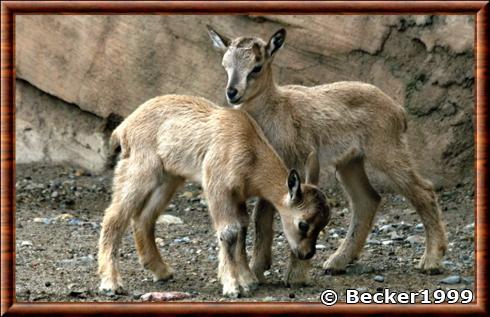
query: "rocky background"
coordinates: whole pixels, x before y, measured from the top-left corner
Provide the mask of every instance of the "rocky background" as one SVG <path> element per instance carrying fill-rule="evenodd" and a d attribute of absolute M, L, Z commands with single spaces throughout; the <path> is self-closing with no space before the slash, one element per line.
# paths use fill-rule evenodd
<path fill-rule="evenodd" d="M 473 183 L 474 148 L 473 138 L 474 90 L 474 19 L 469 16 L 144 16 L 22 15 L 16 17 L 16 137 L 17 163 L 42 162 L 75 164 L 98 174 L 104 167 L 107 138 L 120 119 L 128 115 L 140 104 L 154 96 L 171 93 L 199 95 L 223 105 L 226 75 L 221 66 L 221 56 L 212 47 L 204 25 L 210 24 L 223 33 L 232 36 L 255 34 L 267 38 L 278 28 L 285 27 L 288 32 L 285 48 L 276 56 L 275 71 L 278 83 L 312 85 L 342 80 L 359 80 L 375 84 L 406 107 L 409 117 L 409 138 L 419 169 L 439 187 Z"/>
<path fill-rule="evenodd" d="M 119 121 L 148 99 L 160 94 L 177 93 L 200 95 L 223 105 L 226 75 L 221 66 L 221 55 L 213 50 L 204 25 L 210 24 L 223 33 L 232 36 L 255 34 L 267 38 L 280 27 L 287 27 L 288 35 L 284 49 L 277 55 L 274 68 L 278 82 L 311 85 L 342 80 L 359 80 L 373 83 L 404 105 L 409 116 L 409 139 L 420 171 L 437 185 L 439 201 L 448 230 L 449 248 L 443 262 L 445 269 L 442 275 L 426 276 L 413 268 L 424 252 L 424 231 L 420 218 L 402 196 L 387 193 L 359 261 L 349 266 L 345 275 L 325 276 L 322 264 L 337 248 L 346 235 L 349 222 L 348 204 L 337 182 L 328 182 L 330 174 L 322 188 L 329 200 L 333 216 L 328 226 L 320 235 L 311 273 L 312 284 L 299 288 L 286 288 L 282 282 L 288 259 L 288 246 L 276 216 L 273 250 L 273 266 L 265 273 L 266 282 L 247 301 L 318 301 L 320 293 L 327 288 L 337 291 L 343 301 L 346 288 L 373 293 L 388 288 L 393 291 L 448 290 L 475 289 L 475 274 L 473 140 L 474 89 L 473 18 L 465 16 L 114 16 L 16 16 L 16 156 L 18 164 L 16 170 L 16 295 L 18 301 L 143 301 L 149 291 L 183 291 L 189 295 L 188 301 L 222 301 L 220 287 L 216 277 L 217 247 L 201 187 L 188 183 L 177 193 L 156 227 L 156 241 L 163 256 L 177 270 L 174 279 L 163 283 L 153 283 L 149 273 L 140 267 L 130 232 L 125 233 L 119 253 L 122 273 L 128 293 L 108 298 L 97 291 L 99 281 L 96 273 L 97 244 L 103 212 L 111 198 L 112 170 L 104 170 L 108 137 Z M 250 254 L 255 226 L 251 226 L 246 248 Z"/>

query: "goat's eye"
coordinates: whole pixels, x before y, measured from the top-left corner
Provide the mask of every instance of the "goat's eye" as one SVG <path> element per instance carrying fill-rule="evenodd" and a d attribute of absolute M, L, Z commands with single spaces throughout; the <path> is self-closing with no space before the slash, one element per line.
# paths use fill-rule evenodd
<path fill-rule="evenodd" d="M 262 66 L 261 65 L 257 65 L 259 66 L 255 66 L 252 70 L 251 72 L 252 74 L 256 74 L 258 73 L 262 70 Z"/>
<path fill-rule="evenodd" d="M 308 223 L 307 223 L 303 221 L 301 221 L 298 226 L 300 231 L 304 233 L 306 233 L 308 231 L 309 227 Z"/>

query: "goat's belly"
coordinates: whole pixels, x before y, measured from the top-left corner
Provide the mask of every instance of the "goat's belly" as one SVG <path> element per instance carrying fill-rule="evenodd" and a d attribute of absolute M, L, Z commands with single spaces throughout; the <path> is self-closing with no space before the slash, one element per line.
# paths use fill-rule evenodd
<path fill-rule="evenodd" d="M 325 167 L 330 166 L 335 166 L 339 164 L 350 160 L 363 154 L 360 145 L 356 144 L 335 144 L 333 145 L 325 145 L 320 147 L 319 154 L 320 165 Z"/>

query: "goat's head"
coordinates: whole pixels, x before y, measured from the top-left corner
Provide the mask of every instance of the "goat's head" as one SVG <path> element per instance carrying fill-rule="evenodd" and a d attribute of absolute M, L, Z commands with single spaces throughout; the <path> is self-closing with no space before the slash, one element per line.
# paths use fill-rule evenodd
<path fill-rule="evenodd" d="M 207 26 L 209 35 L 213 43 L 214 47 L 223 53 L 222 64 L 226 71 L 228 76 L 228 81 L 226 89 L 226 97 L 230 106 L 237 106 L 250 100 L 260 94 L 263 90 L 268 88 L 268 84 L 271 80 L 271 63 L 277 51 L 283 46 L 286 36 L 286 29 L 280 29 L 266 42 L 260 38 L 256 37 L 240 37 L 231 39 L 218 33 L 209 26 Z"/>
<path fill-rule="evenodd" d="M 306 172 L 306 183 L 301 184 L 300 177 L 296 170 L 291 170 L 289 174 L 287 184 L 289 192 L 285 202 L 288 212 L 281 213 L 281 220 L 286 237 L 293 253 L 300 259 L 309 259 L 315 254 L 317 238 L 320 232 L 328 223 L 330 219 L 330 210 L 325 196 L 316 185 L 318 181 L 318 175 L 319 171 L 317 157 L 310 154 L 308 158 Z"/>

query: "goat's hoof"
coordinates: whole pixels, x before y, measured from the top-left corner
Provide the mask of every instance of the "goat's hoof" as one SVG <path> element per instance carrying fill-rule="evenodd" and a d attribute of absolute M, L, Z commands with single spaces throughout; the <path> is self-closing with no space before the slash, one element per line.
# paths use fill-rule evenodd
<path fill-rule="evenodd" d="M 346 268 L 347 266 L 351 261 L 348 257 L 341 255 L 332 254 L 334 255 L 330 256 L 328 260 L 324 262 L 323 267 L 325 270 L 325 274 L 330 275 L 337 275 L 346 273 Z"/>
<path fill-rule="evenodd" d="M 241 285 L 242 290 L 241 294 L 245 297 L 249 296 L 251 292 L 255 291 L 258 287 L 259 284 L 258 281 L 256 281 L 245 285 Z"/>
<path fill-rule="evenodd" d="M 235 299 L 240 297 L 240 292 L 238 288 L 234 289 L 230 289 L 226 290 L 224 288 L 223 292 L 223 296 L 229 298 Z"/>
<path fill-rule="evenodd" d="M 421 272 L 430 275 L 435 275 L 442 274 L 443 272 L 443 268 L 440 262 L 440 258 L 438 257 L 429 257 L 425 255 L 424 255 L 420 261 L 416 266 L 416 270 L 417 269 Z"/>
<path fill-rule="evenodd" d="M 107 278 L 103 278 L 99 287 L 99 293 L 102 295 L 110 296 L 119 295 L 123 295 L 127 293 L 124 289 L 121 281 L 119 277 L 116 281 Z"/>
<path fill-rule="evenodd" d="M 100 287 L 99 290 L 99 294 L 103 296 L 107 296 L 111 297 L 117 295 L 127 295 L 128 293 L 125 289 L 120 286 L 114 289 L 108 288 L 104 288 Z"/>
<path fill-rule="evenodd" d="M 166 266 L 162 266 L 162 268 L 156 272 L 153 272 L 153 281 L 156 282 L 163 282 L 169 280 L 173 278 L 174 272 L 172 268 L 168 265 L 164 265 Z"/>
<path fill-rule="evenodd" d="M 307 286 L 311 284 L 311 282 L 308 276 L 308 272 L 300 272 L 300 274 L 296 274 L 299 272 L 296 272 L 292 274 L 287 274 L 287 275 L 284 282 L 287 287 L 302 287 Z"/>

